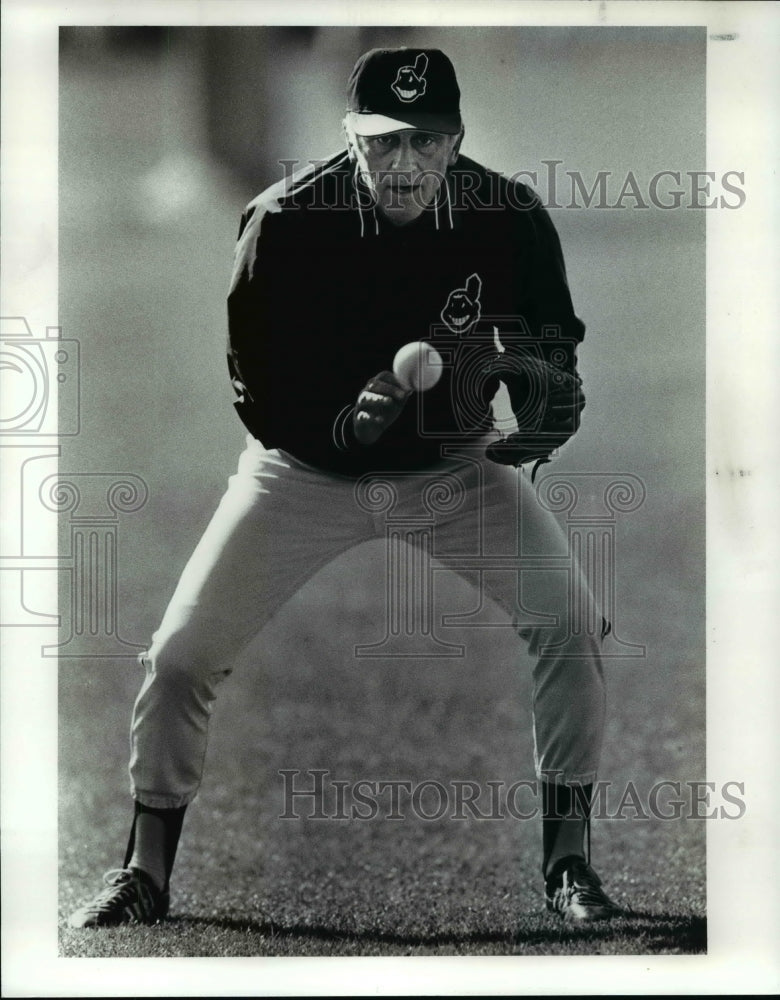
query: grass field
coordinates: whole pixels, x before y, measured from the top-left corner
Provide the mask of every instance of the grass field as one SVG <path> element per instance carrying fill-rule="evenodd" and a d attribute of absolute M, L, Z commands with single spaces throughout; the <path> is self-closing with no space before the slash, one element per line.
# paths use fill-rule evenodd
<path fill-rule="evenodd" d="M 215 711 L 206 782 L 188 815 L 174 888 L 171 923 L 155 929 L 126 928 L 94 934 L 63 929 L 61 947 L 65 955 L 434 955 L 691 953 L 706 947 L 702 822 L 603 819 L 594 823 L 593 858 L 617 901 L 632 905 L 636 916 L 588 931 L 569 929 L 542 911 L 538 821 L 421 820 L 405 809 L 406 819 L 357 821 L 278 818 L 285 809 L 281 768 L 329 769 L 331 779 L 474 781 L 531 779 L 527 661 L 517 659 L 511 637 L 465 636 L 469 655 L 461 661 L 364 661 L 349 655 L 355 634 L 371 635 L 382 582 L 376 579 L 348 604 L 324 597 L 381 553 L 368 547 L 322 572 L 272 623 L 223 690 Z M 62 916 L 95 887 L 100 872 L 118 864 L 129 821 L 124 730 L 138 677 L 138 668 L 73 663 L 61 673 L 62 767 Z M 617 782 L 629 777 L 645 789 L 660 776 L 688 779 L 687 746 L 677 734 L 680 715 L 666 728 L 645 712 L 649 699 L 659 702 L 658 683 L 646 669 L 616 669 L 611 680 L 613 710 L 603 771 Z M 79 717 L 87 703 L 95 710 L 90 741 L 75 739 L 67 723 Z M 451 605 L 467 595 L 455 579 L 445 595 Z M 685 701 L 692 727 L 703 706 L 692 696 Z M 331 628 L 336 613 L 344 624 L 338 633 Z"/>
<path fill-rule="evenodd" d="M 360 660 L 353 645 L 381 638 L 384 582 L 379 547 L 366 546 L 325 569 L 290 602 L 245 654 L 217 700 L 204 785 L 186 818 L 168 924 L 84 934 L 63 926 L 69 910 L 97 890 L 101 873 L 120 864 L 131 818 L 127 776 L 128 721 L 141 676 L 133 660 L 63 659 L 60 665 L 60 947 L 62 956 L 661 954 L 702 952 L 706 947 L 705 825 L 698 820 L 626 819 L 594 822 L 593 861 L 615 901 L 632 905 L 635 916 L 587 931 L 567 929 L 543 912 L 538 820 L 284 820 L 281 769 L 327 769 L 335 780 L 505 781 L 532 779 L 529 664 L 507 629 L 452 632 L 468 649 L 462 660 Z M 238 214 L 249 196 L 210 172 L 190 177 L 198 202 L 156 217 L 150 196 L 169 175 L 158 171 L 172 150 L 149 139 L 158 130 L 158 69 L 130 62 L 118 67 L 64 61 L 62 78 L 60 282 L 64 333 L 82 342 L 82 434 L 63 447 L 63 469 L 137 472 L 149 485 L 149 504 L 120 524 L 120 623 L 124 637 L 145 644 L 234 466 L 242 435 L 230 407 L 223 352 L 224 296 Z M 558 215 L 576 302 L 590 329 L 580 360 L 589 399 L 582 431 L 558 469 L 632 471 L 648 486 L 645 506 L 617 524 L 619 623 L 624 638 L 646 645 L 646 657 L 608 662 L 609 720 L 601 774 L 618 788 L 631 780 L 644 795 L 657 780 L 698 781 L 704 776 L 703 541 L 703 219 L 671 214 Z M 464 584 L 453 578 L 437 594 L 442 612 L 469 606 Z"/>

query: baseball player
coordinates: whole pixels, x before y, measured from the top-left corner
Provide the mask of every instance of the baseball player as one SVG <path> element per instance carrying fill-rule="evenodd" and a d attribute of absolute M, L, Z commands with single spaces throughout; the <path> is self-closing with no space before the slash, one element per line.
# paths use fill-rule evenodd
<path fill-rule="evenodd" d="M 584 400 L 575 354 L 585 329 L 572 307 L 559 240 L 549 217 L 532 191 L 461 155 L 460 91 L 450 59 L 438 49 L 373 49 L 359 58 L 349 79 L 345 151 L 269 189 L 251 202 L 242 216 L 228 301 L 228 363 L 238 412 L 250 434 L 217 512 L 187 565 L 149 649 L 140 658 L 147 673 L 133 712 L 130 771 L 135 810 L 123 867 L 106 874 L 104 890 L 70 917 L 72 927 L 96 927 L 132 921 L 153 923 L 167 916 L 171 875 L 184 814 L 200 785 L 212 703 L 238 654 L 276 610 L 322 566 L 358 543 L 384 535 L 384 520 L 360 497 L 367 482 L 390 484 L 398 512 L 424 511 L 432 483 L 447 481 L 458 501 L 436 509 L 434 556 L 518 555 L 520 535 L 542 554 L 566 554 L 566 541 L 554 517 L 537 500 L 530 473 L 576 432 Z M 569 921 L 588 923 L 623 912 L 606 896 L 586 854 L 590 793 L 598 768 L 606 708 L 600 646 L 609 626 L 573 630 L 567 588 L 553 571 L 521 572 L 515 561 L 513 572 L 478 573 L 485 594 L 503 606 L 532 657 L 535 766 L 542 793 L 542 867 L 547 907 Z M 440 380 L 425 393 L 415 393 L 390 367 L 398 348 L 416 340 L 435 345 L 444 363 Z M 491 404 L 502 383 L 508 391 L 517 424 L 506 437 L 497 428 Z"/>

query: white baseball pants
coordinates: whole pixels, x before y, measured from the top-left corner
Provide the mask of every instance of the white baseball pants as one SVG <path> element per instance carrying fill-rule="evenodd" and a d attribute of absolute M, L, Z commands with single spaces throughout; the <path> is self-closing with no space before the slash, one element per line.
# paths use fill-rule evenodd
<path fill-rule="evenodd" d="M 540 505 L 527 475 L 483 459 L 483 445 L 462 450 L 434 472 L 378 475 L 362 482 L 317 471 L 248 437 L 237 471 L 183 573 L 149 650 L 139 658 L 147 673 L 132 715 L 130 775 L 132 794 L 147 807 L 176 808 L 193 800 L 201 780 L 211 711 L 219 683 L 231 672 L 235 659 L 268 620 L 316 571 L 349 548 L 374 538 L 389 538 L 393 525 L 421 525 L 421 532 L 403 530 L 409 545 L 427 547 L 431 555 L 475 585 L 506 611 L 533 658 L 533 713 L 536 774 L 557 771 L 560 780 L 586 784 L 595 780 L 602 743 L 605 709 L 600 620 L 579 570 L 566 569 L 567 541 L 554 516 Z M 600 627 L 583 628 L 582 607 L 574 608 L 573 594 L 586 595 L 592 611 L 583 616 Z M 413 584 L 420 599 L 425 581 Z"/>

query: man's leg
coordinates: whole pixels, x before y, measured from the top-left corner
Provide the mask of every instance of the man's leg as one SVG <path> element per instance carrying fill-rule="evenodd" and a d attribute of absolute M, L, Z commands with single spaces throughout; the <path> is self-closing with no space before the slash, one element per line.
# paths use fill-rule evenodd
<path fill-rule="evenodd" d="M 132 919 L 155 920 L 167 911 L 167 890 L 185 808 L 196 795 L 201 779 L 210 717 L 218 685 L 231 671 L 236 657 L 269 618 L 311 575 L 340 553 L 372 536 L 372 521 L 355 505 L 351 481 L 321 475 L 251 441 L 215 514 L 186 567 L 148 651 L 140 657 L 147 673 L 133 711 L 130 772 L 135 812 L 122 875 L 95 900 L 75 913 L 70 922 L 76 926 L 95 926 Z"/>
<path fill-rule="evenodd" d="M 489 462 L 476 449 L 472 460 L 454 472 L 462 481 L 466 499 L 450 517 L 441 519 L 436 528 L 436 554 L 448 557 L 451 553 L 478 554 L 485 570 L 476 577 L 473 566 L 462 573 L 473 584 L 477 578 L 485 596 L 497 602 L 510 616 L 533 659 L 533 704 L 535 768 L 542 790 L 543 873 L 550 901 L 564 882 L 568 888 L 586 879 L 592 882 L 585 846 L 591 788 L 596 779 L 605 723 L 605 691 L 601 654 L 602 620 L 578 568 L 567 564 L 569 554 L 566 538 L 553 515 L 539 505 L 528 474 Z M 616 909 L 597 887 L 578 894 L 592 905 L 572 909 L 572 900 L 567 901 L 565 917 L 584 920 L 610 917 Z M 591 613 L 582 620 L 599 622 L 596 628 L 574 627 L 572 594 L 590 604 Z"/>

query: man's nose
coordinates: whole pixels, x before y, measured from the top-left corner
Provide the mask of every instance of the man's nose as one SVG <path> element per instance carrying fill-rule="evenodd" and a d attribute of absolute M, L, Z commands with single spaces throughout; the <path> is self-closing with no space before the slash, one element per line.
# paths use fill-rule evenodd
<path fill-rule="evenodd" d="M 391 165 L 391 169 L 400 172 L 409 172 L 417 169 L 416 151 L 407 137 L 403 137 L 395 151 Z"/>

